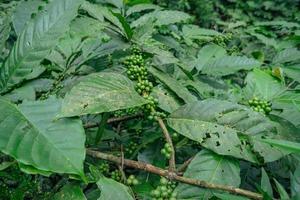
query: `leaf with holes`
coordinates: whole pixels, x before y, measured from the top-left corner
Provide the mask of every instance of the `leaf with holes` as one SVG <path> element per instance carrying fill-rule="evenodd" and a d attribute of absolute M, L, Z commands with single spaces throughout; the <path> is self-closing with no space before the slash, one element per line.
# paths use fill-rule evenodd
<path fill-rule="evenodd" d="M 244 106 L 226 101 L 211 99 L 207 99 L 207 100 L 190 103 L 183 106 L 171 114 L 168 120 L 169 126 L 182 135 L 200 143 L 204 147 L 213 151 L 221 155 L 227 155 L 253 162 L 258 162 L 258 157 L 263 157 L 267 163 L 278 159 L 285 155 L 284 153 L 279 150 L 268 145 L 267 146 L 256 140 L 262 136 L 271 135 L 276 131 L 275 124 L 259 113 L 253 111 Z M 252 150 L 252 145 L 254 146 Z"/>
<path fill-rule="evenodd" d="M 144 105 L 148 102 L 143 98 L 135 91 L 133 83 L 127 78 L 121 74 L 115 73 L 104 72 L 102 73 L 98 73 L 92 74 L 88 76 L 71 90 L 69 94 L 67 94 L 63 102 L 62 111 L 59 117 L 66 117 L 79 116 L 89 114 L 96 114 L 130 108 Z"/>

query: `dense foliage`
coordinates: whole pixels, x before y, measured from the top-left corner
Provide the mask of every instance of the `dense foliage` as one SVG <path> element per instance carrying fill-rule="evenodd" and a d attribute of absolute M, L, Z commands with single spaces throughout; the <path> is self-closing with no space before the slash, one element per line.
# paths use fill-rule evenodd
<path fill-rule="evenodd" d="M 299 0 L 252 1 L 232 0 L 41 0 L 23 0 L 19 1 L 1 1 L 0 8 L 0 199 L 21 200 L 25 199 L 90 200 L 114 200 L 151 199 L 156 200 L 227 199 L 300 199 L 300 23 Z"/>

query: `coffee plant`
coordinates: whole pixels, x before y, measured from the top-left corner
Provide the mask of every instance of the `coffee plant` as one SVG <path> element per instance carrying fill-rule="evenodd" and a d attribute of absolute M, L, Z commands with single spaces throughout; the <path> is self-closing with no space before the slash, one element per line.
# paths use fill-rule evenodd
<path fill-rule="evenodd" d="M 269 200 L 273 199 L 300 200 L 300 21 L 299 0 L 259 0 L 251 1 L 229 0 L 22 0 L 0 1 L 0 200 L 208 200 Z"/>

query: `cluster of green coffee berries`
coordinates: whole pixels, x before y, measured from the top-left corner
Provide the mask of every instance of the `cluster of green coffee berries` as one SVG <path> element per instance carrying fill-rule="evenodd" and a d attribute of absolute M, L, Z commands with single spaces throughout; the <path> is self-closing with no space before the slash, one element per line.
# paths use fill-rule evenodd
<path fill-rule="evenodd" d="M 151 193 L 152 199 L 155 200 L 176 200 L 177 194 L 174 192 L 173 192 L 176 186 L 176 183 L 174 182 L 169 181 L 165 178 L 163 176 L 160 180 L 160 185 L 155 188 Z"/>
<path fill-rule="evenodd" d="M 135 113 L 139 112 L 139 108 L 128 108 L 130 109 L 119 110 L 115 111 L 114 114 L 115 117 L 120 117 L 130 115 L 137 114 Z"/>
<path fill-rule="evenodd" d="M 102 174 L 107 175 L 105 174 L 109 174 L 109 172 L 110 168 L 108 163 L 101 163 L 99 166 L 99 170 Z"/>
<path fill-rule="evenodd" d="M 171 145 L 169 143 L 165 143 L 164 148 L 161 149 L 161 153 L 167 158 L 169 159 L 171 156 L 172 150 L 173 152 Z"/>
<path fill-rule="evenodd" d="M 142 55 L 132 55 L 128 57 L 127 57 L 125 61 L 122 63 L 126 66 L 127 70 L 126 72 L 128 76 L 131 80 L 144 80 L 147 78 L 148 72 L 146 66 L 145 68 L 145 63 L 144 59 Z"/>
<path fill-rule="evenodd" d="M 225 35 L 218 35 L 213 38 L 213 42 L 223 47 L 226 47 L 226 42 L 227 42 L 232 39 L 232 35 L 233 37 L 232 33 L 229 33 Z"/>
<path fill-rule="evenodd" d="M 127 179 L 126 183 L 127 181 L 127 185 L 134 186 L 139 184 L 139 182 L 137 178 L 133 175 L 130 175 Z"/>
<path fill-rule="evenodd" d="M 137 148 L 138 146 L 138 144 L 132 141 L 131 140 L 127 148 L 125 148 L 125 152 L 127 152 L 129 154 L 133 154 Z"/>
<path fill-rule="evenodd" d="M 119 170 L 115 170 L 111 172 L 111 178 L 115 180 L 116 181 L 120 182 L 122 179 L 122 175 L 120 171 Z"/>
<path fill-rule="evenodd" d="M 265 114 L 269 114 L 272 110 L 271 106 L 272 106 L 271 102 L 270 102 L 263 100 L 259 99 L 256 97 L 254 97 L 254 98 L 248 101 L 248 103 L 254 111 L 259 112 Z"/>
<path fill-rule="evenodd" d="M 141 95 L 145 93 L 150 93 L 152 90 L 153 86 L 152 82 L 151 82 L 147 80 L 141 80 L 140 83 L 139 81 L 135 87 L 136 91 Z"/>
<path fill-rule="evenodd" d="M 140 49 L 135 46 L 131 48 L 132 55 L 128 56 L 123 63 L 124 65 L 127 69 L 127 76 L 132 80 L 138 81 L 135 87 L 135 88 L 138 93 L 146 99 L 149 103 L 143 106 L 142 108 L 145 114 L 148 115 L 148 120 L 152 120 L 165 117 L 165 114 L 157 111 L 156 110 L 158 104 L 158 100 L 151 96 L 150 95 L 151 92 L 153 88 L 153 84 L 152 82 L 148 80 L 148 72 L 146 67 L 145 66 L 145 61 L 141 52 Z"/>

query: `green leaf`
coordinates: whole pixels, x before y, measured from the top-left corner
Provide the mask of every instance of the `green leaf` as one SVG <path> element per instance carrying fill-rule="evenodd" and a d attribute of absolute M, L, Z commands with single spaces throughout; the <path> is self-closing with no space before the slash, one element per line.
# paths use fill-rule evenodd
<path fill-rule="evenodd" d="M 111 199 L 122 200 L 134 200 L 134 198 L 129 194 L 128 189 L 126 186 L 120 183 L 108 178 L 102 177 L 97 183 L 98 186 L 101 191 L 101 195 L 99 199 L 97 200 L 107 200 Z"/>
<path fill-rule="evenodd" d="M 10 161 L 12 162 L 1 162 L 0 165 L 0 171 L 2 171 L 8 168 L 14 164 L 15 164 L 15 161 Z"/>
<path fill-rule="evenodd" d="M 197 57 L 196 66 L 197 70 L 201 71 L 207 64 L 213 60 L 217 59 L 226 55 L 226 50 L 222 47 L 219 46 L 215 44 L 210 44 L 201 48 L 199 52 L 198 53 Z"/>
<path fill-rule="evenodd" d="M 158 107 L 165 111 L 169 113 L 171 113 L 180 107 L 181 104 L 178 101 L 174 95 L 173 95 L 166 89 L 162 87 L 154 87 L 152 93 L 150 94 L 154 96 L 153 97 L 157 98 L 159 102 L 158 105 Z"/>
<path fill-rule="evenodd" d="M 223 34 L 211 29 L 200 28 L 199 26 L 193 25 L 184 25 L 182 29 L 182 31 L 184 38 L 189 38 L 187 39 L 194 40 L 196 39 L 200 40 L 204 38 L 206 37 L 204 36 L 222 36 Z"/>
<path fill-rule="evenodd" d="M 288 194 L 282 185 L 275 179 L 273 179 L 277 188 L 277 191 L 280 195 L 280 199 L 283 200 L 288 200 L 290 199 Z"/>
<path fill-rule="evenodd" d="M 150 18 L 156 19 L 155 25 L 160 26 L 173 24 L 183 22 L 185 22 L 191 19 L 191 16 L 183 12 L 172 10 L 166 10 L 162 11 L 159 10 L 148 13 L 139 18 L 131 23 L 131 27 L 136 27 L 144 25 L 147 21 L 148 22 Z"/>
<path fill-rule="evenodd" d="M 276 160 L 285 155 L 285 154 L 280 151 L 273 148 L 269 145 L 260 144 L 256 138 L 262 135 L 273 134 L 275 130 L 275 125 L 261 114 L 253 111 L 247 107 L 226 101 L 212 99 L 208 99 L 203 101 L 199 101 L 187 104 L 181 107 L 170 115 L 168 119 L 168 125 L 177 132 L 195 141 L 199 142 L 202 146 L 211 150 L 221 155 L 228 155 L 253 162 L 257 162 L 256 155 L 252 153 L 255 151 L 268 162 Z M 249 144 L 253 144 L 253 148 Z"/>
<path fill-rule="evenodd" d="M 188 90 L 188 89 L 181 85 L 180 84 L 177 80 L 162 72 L 152 67 L 152 68 L 149 69 L 149 72 L 152 74 L 162 82 L 170 89 L 179 97 L 187 103 L 197 101 L 197 98 L 191 94 Z"/>
<path fill-rule="evenodd" d="M 300 191 L 300 166 L 298 165 L 294 173 L 292 174 L 291 175 L 291 179 L 290 177 L 291 183 L 291 194 L 292 194 L 291 196 L 296 198 L 298 197 L 299 199 Z"/>
<path fill-rule="evenodd" d="M 2 22 L 2 24 L 0 20 L 0 53 L 2 52 L 5 46 L 5 43 L 9 37 L 11 29 L 10 22 L 10 16 L 7 16 Z M 0 65 L 1 67 L 1 62 Z"/>
<path fill-rule="evenodd" d="M 133 34 L 133 32 L 130 26 L 126 20 L 121 14 L 117 13 L 114 13 L 113 11 L 113 15 L 116 16 L 122 25 L 123 29 L 125 32 L 128 40 L 130 40 L 132 38 Z"/>
<path fill-rule="evenodd" d="M 221 199 L 222 200 L 230 200 L 228 199 L 233 200 L 251 200 L 248 198 L 244 197 L 231 194 L 221 193 L 213 193 L 214 195 L 215 196 Z"/>
<path fill-rule="evenodd" d="M 38 0 L 31 0 L 29 1 L 21 1 L 16 8 L 13 16 L 12 19 L 13 24 L 14 28 L 15 31 L 18 36 L 22 33 L 23 29 L 25 28 L 27 23 L 32 19 L 32 14 L 36 14 L 42 11 L 39 11 L 39 7 L 45 8 L 46 4 L 44 1 Z"/>
<path fill-rule="evenodd" d="M 12 86 L 19 83 L 24 80 L 35 78 L 44 70 L 39 67 L 40 62 L 49 54 L 51 50 L 56 44 L 59 38 L 68 28 L 70 22 L 77 14 L 77 10 L 82 1 L 83 0 L 54 0 L 45 8 L 47 11 L 39 13 L 34 20 L 27 24 L 20 36 L 17 40 L 6 61 L 0 69 L 0 91 L 3 91 Z"/>
<path fill-rule="evenodd" d="M 203 150 L 195 156 L 195 157 L 189 165 L 185 173 L 184 172 L 184 177 L 196 179 L 206 181 L 213 184 L 221 184 L 235 187 L 239 187 L 241 180 L 240 176 L 240 172 L 239 161 L 228 157 L 218 155 L 206 150 Z M 201 200 L 204 199 L 208 199 L 213 196 L 212 191 L 208 189 L 205 189 L 185 184 L 180 183 L 175 190 L 178 194 L 178 198 L 183 200 L 186 199 L 197 199 Z"/>
<path fill-rule="evenodd" d="M 159 10 L 163 9 L 159 6 L 152 4 L 138 4 L 136 5 L 135 5 L 131 7 L 128 7 L 130 8 L 126 11 L 126 15 L 128 16 L 134 13 L 141 12 L 147 10 Z"/>
<path fill-rule="evenodd" d="M 300 143 L 297 143 L 288 141 L 272 139 L 258 139 L 263 142 L 277 147 L 285 151 L 291 152 L 292 153 L 296 153 L 300 154 Z"/>
<path fill-rule="evenodd" d="M 89 114 L 97 114 L 106 112 L 110 112 L 122 109 L 126 109 L 143 105 L 148 102 L 143 98 L 135 91 L 133 83 L 126 77 L 120 74 L 116 73 L 102 72 L 104 73 L 97 73 L 89 75 L 77 85 L 73 87 L 69 94 L 68 93 L 63 101 L 62 111 L 59 117 L 68 117 L 84 115 Z"/>
<path fill-rule="evenodd" d="M 289 49 L 285 49 L 279 52 L 278 53 L 274 58 L 273 61 L 274 64 L 278 64 L 290 62 L 298 60 L 300 60 L 300 51 L 296 48 L 287 48 Z"/>
<path fill-rule="evenodd" d="M 300 82 L 300 75 L 299 77 L 300 71 L 300 64 L 295 64 L 297 65 L 291 65 L 285 66 L 287 65 L 282 66 L 283 72 L 289 77 L 297 81 L 298 82 Z"/>
<path fill-rule="evenodd" d="M 67 173 L 79 175 L 84 178 L 83 167 L 83 162 L 85 158 L 85 149 L 84 145 L 85 141 L 85 136 L 81 121 L 77 119 L 68 119 L 54 120 L 61 108 L 61 100 L 51 99 L 46 101 L 26 102 L 17 107 L 9 102 L 2 99 L 0 99 L 0 111 L 2 114 L 0 117 L 0 151 L 13 157 L 19 162 L 26 165 L 30 165 L 40 170 L 61 173 Z"/>
<path fill-rule="evenodd" d="M 245 57 L 246 56 L 225 56 L 220 58 L 212 60 L 212 61 L 203 67 L 202 72 L 202 73 L 214 76 L 223 76 L 227 75 L 232 74 L 241 70 L 250 70 L 254 68 L 258 67 L 262 64 L 260 62 L 254 59 Z"/>
<path fill-rule="evenodd" d="M 86 198 L 82 190 L 79 185 L 75 185 L 67 184 L 69 185 L 65 185 L 53 198 L 53 200 L 86 200 Z"/>
<path fill-rule="evenodd" d="M 103 16 L 101 7 L 98 6 L 98 5 L 90 3 L 91 2 L 85 1 L 84 2 L 81 6 L 81 9 L 85 10 L 89 15 L 102 22 L 104 22 L 104 16 Z"/>
<path fill-rule="evenodd" d="M 280 112 L 275 112 L 273 113 L 283 118 L 288 120 L 294 124 L 295 126 L 299 126 L 300 124 L 300 119 L 299 121 L 300 115 L 300 93 L 299 93 L 292 91 L 288 91 L 284 92 L 273 99 L 273 109 L 280 110 Z"/>
<path fill-rule="evenodd" d="M 249 73 L 247 76 L 245 81 L 247 85 L 244 89 L 245 95 L 247 99 L 251 99 L 255 96 L 262 99 L 269 101 L 278 96 L 285 88 L 282 82 L 268 73 L 264 71 L 257 69 L 256 69 L 252 71 L 254 72 Z"/>
<path fill-rule="evenodd" d="M 261 181 L 261 185 L 260 185 L 262 190 L 267 193 L 270 197 L 273 197 L 273 193 L 272 186 L 270 182 L 269 178 L 265 170 L 263 169 L 265 168 L 261 168 L 262 172 Z"/>
<path fill-rule="evenodd" d="M 104 0 L 104 2 L 108 3 L 115 6 L 116 7 L 120 9 L 123 8 L 124 5 L 123 0 Z"/>

